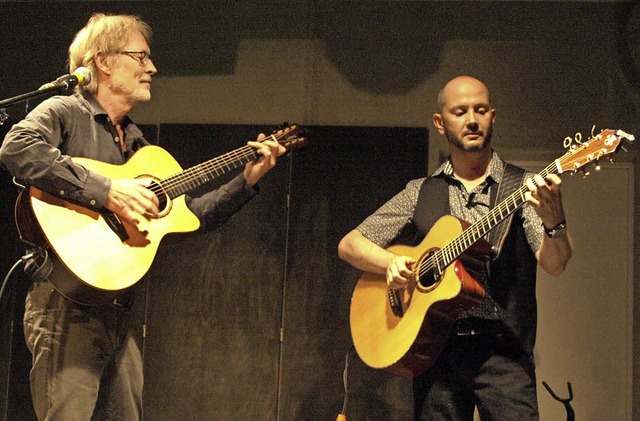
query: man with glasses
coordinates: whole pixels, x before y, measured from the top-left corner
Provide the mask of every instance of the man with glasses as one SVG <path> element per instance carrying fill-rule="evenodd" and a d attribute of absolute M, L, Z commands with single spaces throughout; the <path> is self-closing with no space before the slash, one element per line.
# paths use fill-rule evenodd
<path fill-rule="evenodd" d="M 143 180 L 107 177 L 84 167 L 73 161 L 71 157 L 84 157 L 116 165 L 122 164 L 141 147 L 148 144 L 139 128 L 129 119 L 128 114 L 135 106 L 150 100 L 152 77 L 158 72 L 150 56 L 151 28 L 136 16 L 95 14 L 77 34 L 69 49 L 69 67 L 72 72 L 81 67 L 89 68 L 91 75 L 89 84 L 79 83 L 72 96 L 55 96 L 44 101 L 9 131 L 0 150 L 0 162 L 18 179 L 41 190 L 95 211 L 109 210 L 120 219 L 134 225 L 158 217 L 160 201 Z M 112 303 L 98 306 L 80 304 L 63 297 L 47 279 L 35 279 L 27 297 L 24 319 L 25 339 L 34 359 L 30 377 L 34 408 L 39 420 L 139 420 L 143 416 L 141 399 L 143 384 L 141 352 L 135 341 L 131 294 L 116 298 Z M 247 142 L 261 157 L 246 164 L 243 172 L 224 186 L 196 198 L 186 197 L 187 206 L 200 220 L 202 229 L 211 229 L 221 224 L 257 193 L 255 185 L 276 163 L 277 158 L 285 152 L 284 147 L 260 134 L 257 142 Z"/>

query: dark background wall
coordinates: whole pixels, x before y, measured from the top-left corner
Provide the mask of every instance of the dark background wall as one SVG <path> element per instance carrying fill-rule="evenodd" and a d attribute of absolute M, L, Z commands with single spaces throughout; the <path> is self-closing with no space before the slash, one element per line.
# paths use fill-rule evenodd
<path fill-rule="evenodd" d="M 147 419 L 182 419 L 187 412 L 194 419 L 332 419 L 342 404 L 341 369 L 349 345 L 348 304 L 357 274 L 337 259 L 334 249 L 340 237 L 411 178 L 425 174 L 441 157 L 446 143 L 437 136 L 426 136 L 438 89 L 446 80 L 460 73 L 471 73 L 486 81 L 499 112 L 494 145 L 506 159 L 549 161 L 558 155 L 565 135 L 609 127 L 640 133 L 640 104 L 638 78 L 639 14 L 634 2 L 496 1 L 305 1 L 261 2 L 174 2 L 156 1 L 0 2 L 0 100 L 32 90 L 66 72 L 66 47 L 93 11 L 135 13 L 154 27 L 153 59 L 160 71 L 154 81 L 152 102 L 135 111 L 134 117 L 186 167 L 228 150 L 287 120 L 312 127 L 312 143 L 294 153 L 265 180 L 262 195 L 217 232 L 166 239 L 147 278 L 140 283 L 139 311 L 147 333 L 141 340 L 145 354 Z M 28 359 L 21 341 L 21 308 L 25 282 L 17 275 L 0 302 L 0 398 L 9 412 L 28 407 Z M 352 420 L 372 405 L 372 419 L 407 419 L 406 405 L 396 397 L 408 392 L 404 383 L 360 366 L 355 358 L 353 387 Z M 1 272 L 4 276 L 20 255 L 15 245 L 12 206 L 15 190 L 6 172 L 2 180 Z M 25 105 L 8 109 L 9 119 L 1 131 L 25 114 Z M 634 148 L 617 158 L 635 165 L 637 154 Z M 633 343 L 634 379 L 638 378 L 639 346 Z M 634 337 L 638 337 L 639 316 L 634 314 Z M 633 384 L 633 401 L 638 403 L 638 384 Z"/>

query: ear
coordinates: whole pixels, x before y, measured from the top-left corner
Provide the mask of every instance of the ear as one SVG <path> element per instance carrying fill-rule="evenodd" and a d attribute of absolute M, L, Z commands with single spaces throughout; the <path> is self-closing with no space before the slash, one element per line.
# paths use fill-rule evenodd
<path fill-rule="evenodd" d="M 112 56 L 106 54 L 102 52 L 98 52 L 94 57 L 94 61 L 96 68 L 101 72 L 105 74 L 110 75 L 111 71 L 112 61 Z"/>
<path fill-rule="evenodd" d="M 440 113 L 435 113 L 432 119 L 435 126 L 438 131 L 441 135 L 444 135 L 445 131 L 444 130 L 444 124 L 442 116 Z"/>

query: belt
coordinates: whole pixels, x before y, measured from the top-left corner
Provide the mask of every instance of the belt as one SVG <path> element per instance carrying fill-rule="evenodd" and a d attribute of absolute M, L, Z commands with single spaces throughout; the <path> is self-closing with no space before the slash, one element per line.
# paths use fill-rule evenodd
<path fill-rule="evenodd" d="M 132 292 L 128 292 L 113 300 L 112 305 L 118 307 L 124 307 L 128 308 L 132 306 L 135 296 Z"/>
<path fill-rule="evenodd" d="M 499 336 L 505 333 L 506 329 L 502 321 L 498 320 L 494 320 L 477 318 L 468 318 L 466 319 L 462 319 L 456 322 L 454 326 L 454 334 L 457 336 L 490 336 L 494 337 Z"/>
<path fill-rule="evenodd" d="M 88 304 L 73 302 L 77 305 L 85 308 L 94 307 L 107 307 L 130 308 L 133 304 L 135 299 L 135 295 L 132 291 L 128 291 L 117 297 L 110 302 L 103 303 L 99 304 Z M 70 300 L 66 296 L 65 299 Z"/>

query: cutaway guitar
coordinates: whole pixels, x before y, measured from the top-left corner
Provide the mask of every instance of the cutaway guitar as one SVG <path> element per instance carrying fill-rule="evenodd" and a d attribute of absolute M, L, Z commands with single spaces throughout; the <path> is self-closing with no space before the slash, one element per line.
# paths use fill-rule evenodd
<path fill-rule="evenodd" d="M 485 216 L 471 225 L 452 216 L 445 216 L 438 220 L 420 244 L 414 247 L 396 245 L 387 249 L 395 254 L 409 256 L 417 261 L 414 267 L 415 281 L 409 287 L 398 291 L 388 289 L 384 275 L 364 272 L 354 288 L 350 310 L 350 323 L 353 342 L 359 357 L 370 367 L 386 370 L 405 377 L 415 377 L 426 371 L 434 364 L 445 345 L 453 323 L 461 312 L 478 305 L 484 296 L 484 290 L 476 278 L 482 274 L 484 265 L 490 257 L 490 245 L 483 238 L 493 228 L 525 204 L 526 185 L 522 185 L 519 189 L 500 202 Z M 547 166 L 540 174 L 543 178 L 551 174 L 574 172 L 603 157 L 618 152 L 622 139 L 633 141 L 633 136 L 620 130 L 604 130 L 586 142 L 572 145 L 567 153 Z"/>
<path fill-rule="evenodd" d="M 139 149 L 124 165 L 113 165 L 85 158 L 73 158 L 73 162 L 111 178 L 133 178 L 149 180 L 149 187 L 160 200 L 160 215 L 156 218 L 143 218 L 138 226 L 122 221 L 109 210 L 95 211 L 68 201 L 31 186 L 22 191 L 18 197 L 15 209 L 16 224 L 21 237 L 26 243 L 50 249 L 62 264 L 55 264 L 49 279 L 60 293 L 77 302 L 84 304 L 99 304 L 110 303 L 125 290 L 137 283 L 148 271 L 153 261 L 162 238 L 169 233 L 183 233 L 197 230 L 201 224 L 197 218 L 187 207 L 184 195 L 222 175 L 234 170 L 259 157 L 255 149 L 247 145 L 185 170 L 178 163 L 167 151 L 157 146 L 150 145 Z M 298 125 L 291 125 L 276 132 L 263 140 L 275 140 L 288 149 L 302 144 L 307 140 L 299 135 L 300 131 Z"/>

